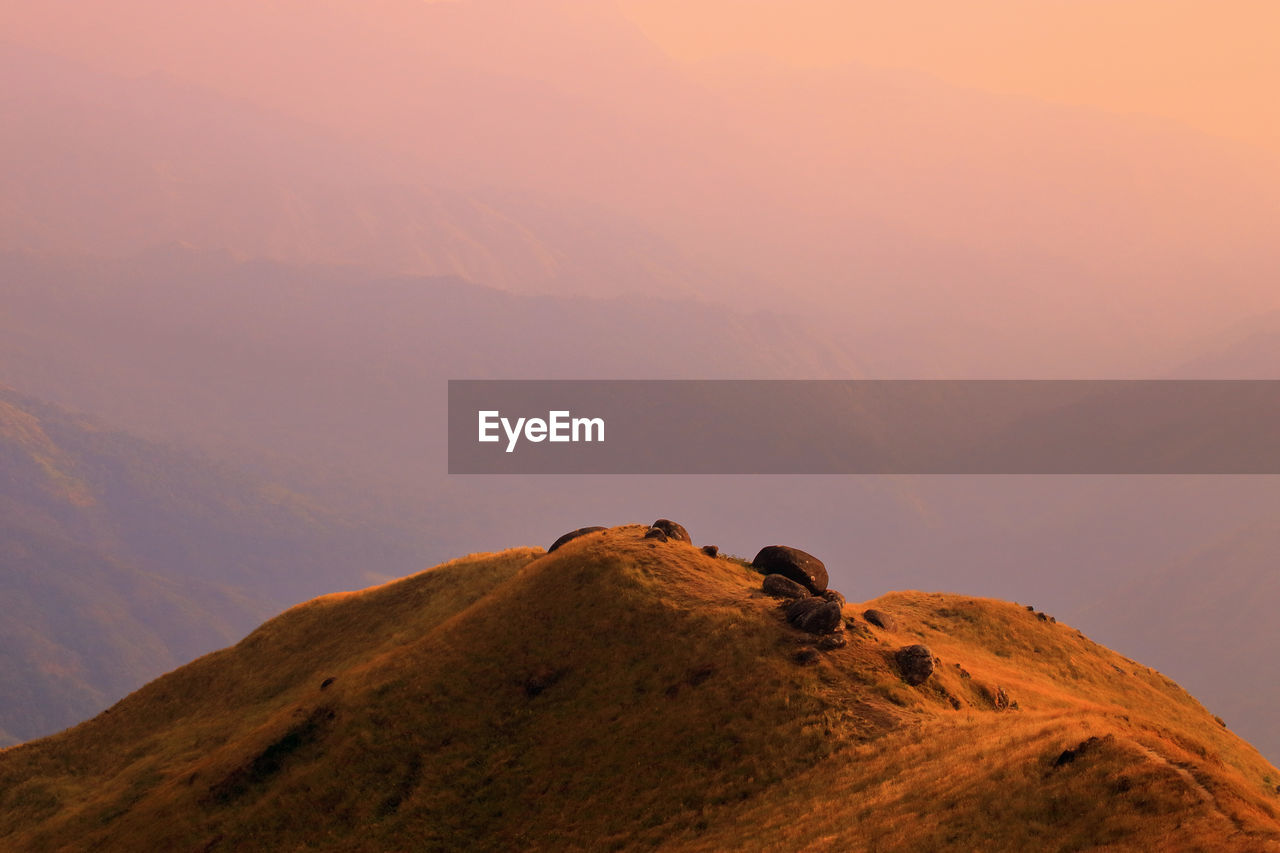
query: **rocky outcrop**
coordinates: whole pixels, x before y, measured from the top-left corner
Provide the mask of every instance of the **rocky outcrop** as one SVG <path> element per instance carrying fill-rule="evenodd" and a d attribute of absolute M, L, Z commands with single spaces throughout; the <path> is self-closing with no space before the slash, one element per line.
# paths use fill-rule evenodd
<path fill-rule="evenodd" d="M 700 550 L 703 554 L 710 557 L 717 557 L 719 553 L 718 545 L 703 545 Z"/>
<path fill-rule="evenodd" d="M 827 589 L 828 581 L 828 573 L 821 560 L 801 550 L 787 546 L 773 545 L 762 549 L 752 561 L 752 567 L 763 574 L 780 574 L 805 586 L 812 594 L 819 595 Z"/>
<path fill-rule="evenodd" d="M 669 540 L 669 538 L 665 531 L 655 527 L 650 527 L 645 533 L 643 538 L 665 542 Z"/>
<path fill-rule="evenodd" d="M 649 526 L 653 529 L 661 530 L 666 536 L 668 540 L 678 541 L 693 544 L 689 533 L 683 526 L 673 521 L 666 519 L 659 519 Z"/>
<path fill-rule="evenodd" d="M 934 660 L 933 655 L 929 648 L 923 645 L 916 644 L 901 648 L 895 654 L 895 659 L 904 680 L 907 684 L 914 685 L 923 684 L 932 675 L 934 668 Z"/>
<path fill-rule="evenodd" d="M 576 529 L 565 534 L 560 537 L 547 549 L 547 553 L 552 553 L 565 544 L 575 539 L 590 533 L 606 530 L 601 526 L 589 526 Z"/>
<path fill-rule="evenodd" d="M 822 593 L 821 597 L 828 601 L 836 602 L 842 609 L 846 602 L 845 597 L 839 592 L 833 589 L 827 589 Z"/>
<path fill-rule="evenodd" d="M 765 577 L 762 586 L 763 591 L 767 594 L 776 598 L 799 599 L 808 597 L 810 593 L 806 587 L 780 574 L 770 574 Z"/>
<path fill-rule="evenodd" d="M 812 634 L 827 634 L 837 630 L 841 625 L 841 610 L 839 605 L 815 596 L 810 596 L 795 601 L 788 609 L 786 617 L 788 622 L 799 629 Z"/>

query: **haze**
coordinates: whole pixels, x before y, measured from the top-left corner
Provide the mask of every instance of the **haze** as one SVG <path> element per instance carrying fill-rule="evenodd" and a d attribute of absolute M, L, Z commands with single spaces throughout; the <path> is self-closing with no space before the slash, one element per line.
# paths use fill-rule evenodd
<path fill-rule="evenodd" d="M 190 196 L 193 182 L 220 189 L 187 232 L 163 234 L 165 239 L 294 261 L 354 262 L 396 272 L 455 273 L 495 286 L 597 294 L 660 289 L 755 308 L 785 306 L 863 335 L 867 368 L 896 375 L 1135 375 L 1175 359 L 1178 347 L 1276 305 L 1278 178 L 1273 142 L 1275 57 L 1258 42 L 1277 12 L 1239 3 L 1205 21 L 1186 4 L 1058 4 L 966 4 L 965 13 L 911 5 L 889 12 L 867 4 L 698 4 L 518 3 L 168 3 L 134 0 L 127 4 L 38 4 L 9 11 L 5 38 L 110 74 L 164 81 L 178 101 L 215 93 L 245 112 L 219 116 L 215 132 L 245 137 L 239 149 L 140 151 L 136 167 Z M 409 231 L 440 233 L 404 211 L 373 210 L 365 198 L 341 203 L 361 210 L 337 239 L 291 186 L 279 212 L 248 235 L 225 233 L 246 205 L 226 188 L 259 171 L 268 189 L 289 180 L 297 149 L 245 124 L 286 120 L 313 145 L 348 146 L 346 158 L 316 162 L 310 185 L 427 187 L 465 194 L 469 206 L 498 214 L 449 250 L 387 244 Z M 94 198 L 91 176 L 76 184 L 77 210 L 65 228 L 42 215 L 46 246 L 81 249 L 119 218 L 114 191 Z M 581 222 L 611 219 L 668 247 L 657 257 L 629 244 L 625 263 L 561 275 L 610 249 L 584 237 Z M 81 128 L 114 153 L 149 144 L 146 122 Z M 474 260 L 501 237 L 503 229 L 518 234 L 521 258 Z M 30 90 L 32 74 L 16 70 L 9 83 Z M 921 316 L 920 303 L 936 306 L 938 317 Z M 40 128 L 10 129 L 20 139 Z"/>

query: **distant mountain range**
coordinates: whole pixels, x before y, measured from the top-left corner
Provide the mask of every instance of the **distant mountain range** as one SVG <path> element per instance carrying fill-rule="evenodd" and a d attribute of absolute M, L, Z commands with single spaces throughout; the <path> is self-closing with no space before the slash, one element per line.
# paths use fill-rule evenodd
<path fill-rule="evenodd" d="M 1244 522 L 1194 550 L 1137 576 L 1080 615 L 1097 627 L 1096 636 L 1167 672 L 1179 672 L 1182 683 L 1199 696 L 1213 696 L 1215 710 L 1225 718 L 1247 724 L 1251 741 L 1267 755 L 1280 754 L 1280 734 L 1271 723 L 1280 699 L 1280 687 L 1269 659 L 1276 642 L 1275 609 L 1280 597 L 1280 575 L 1277 571 L 1277 557 L 1280 553 L 1280 518 L 1272 512 Z M 1178 627 L 1175 631 L 1154 631 L 1150 623 L 1156 619 Z M 1133 618 L 1139 612 L 1153 614 L 1149 619 Z"/>
<path fill-rule="evenodd" d="M 79 64 L 0 42 L 1 158 L 24 166 L 0 174 L 0 250 L 126 257 L 174 244 L 291 264 L 355 266 L 384 275 L 454 276 L 517 292 L 689 295 L 706 285 L 712 269 L 636 221 L 587 202 L 553 201 L 533 193 L 495 188 L 467 191 L 428 183 L 407 173 L 402 159 L 348 141 L 313 125 L 161 75 L 127 78 L 96 72 Z"/>
<path fill-rule="evenodd" d="M 365 583 L 415 564 L 411 546 L 373 526 L 359 526 L 297 494 L 192 453 L 138 439 L 8 390 L 0 390 L 0 632 L 5 653 L 0 668 L 0 735 L 10 743 L 46 734 L 84 719 L 159 674 L 237 638 L 268 614 L 319 591 L 351 585 L 353 565 L 378 565 L 365 571 Z"/>

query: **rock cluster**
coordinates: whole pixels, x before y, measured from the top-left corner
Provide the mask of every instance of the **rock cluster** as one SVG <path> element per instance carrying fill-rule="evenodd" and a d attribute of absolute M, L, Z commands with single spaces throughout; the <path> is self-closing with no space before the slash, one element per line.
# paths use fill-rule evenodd
<path fill-rule="evenodd" d="M 786 615 L 787 621 L 794 626 L 808 633 L 820 635 L 831 633 L 842 627 L 841 623 L 842 611 L 838 603 L 814 596 L 808 596 L 796 600 L 788 607 Z"/>
<path fill-rule="evenodd" d="M 786 621 L 798 629 L 817 638 L 817 650 L 828 651 L 845 647 L 848 641 L 842 634 L 846 623 L 852 624 L 852 619 L 844 618 L 845 597 L 836 590 L 828 589 L 828 573 L 822 561 L 807 552 L 789 546 L 773 545 L 762 548 L 750 565 L 764 575 L 762 587 L 766 594 L 782 600 Z M 681 542 L 692 545 L 691 536 L 683 525 L 662 517 L 645 530 L 642 538 L 659 542 Z M 577 538 L 606 528 L 597 526 L 578 528 L 561 536 L 548 549 L 549 554 Z M 534 678 L 526 686 L 533 696 L 545 688 L 541 679 Z M 718 557 L 719 549 L 713 545 L 701 546 L 701 553 L 710 557 Z M 802 662 L 816 660 L 816 650 L 810 649 L 796 658 Z"/>
<path fill-rule="evenodd" d="M 843 609 L 845 597 L 835 590 L 827 589 L 828 577 L 824 564 L 817 558 L 799 549 L 775 545 L 762 549 L 751 564 L 755 569 L 765 575 L 762 584 L 763 593 L 782 600 L 781 606 L 786 608 L 786 619 L 789 624 L 807 633 L 824 637 L 819 646 L 823 651 L 839 648 L 847 644 L 843 637 L 837 638 L 833 636 L 844 629 Z"/>

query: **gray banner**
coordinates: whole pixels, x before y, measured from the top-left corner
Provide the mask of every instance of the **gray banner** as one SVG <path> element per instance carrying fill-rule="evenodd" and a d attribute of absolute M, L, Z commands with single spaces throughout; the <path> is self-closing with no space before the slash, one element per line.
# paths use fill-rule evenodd
<path fill-rule="evenodd" d="M 453 380 L 449 382 L 449 472 L 458 474 L 1280 474 L 1280 381 L 1166 381 L 1162 380 L 1064 381 L 710 380 L 706 381 L 628 380 L 613 381 Z"/>

